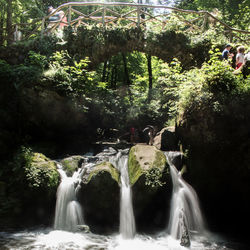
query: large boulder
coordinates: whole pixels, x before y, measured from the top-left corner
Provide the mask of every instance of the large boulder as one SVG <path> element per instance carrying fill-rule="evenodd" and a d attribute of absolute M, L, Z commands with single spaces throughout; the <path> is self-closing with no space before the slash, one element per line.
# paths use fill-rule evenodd
<path fill-rule="evenodd" d="M 146 174 L 149 178 L 150 179 L 149 175 L 151 173 L 155 175 L 155 181 L 160 178 L 166 164 L 166 158 L 163 152 L 157 149 L 156 147 L 147 145 L 141 145 L 137 144 L 137 145 L 131 148 L 129 155 L 128 169 L 129 173 L 130 183 L 132 185 L 134 185 L 141 175 Z M 154 183 L 151 184 L 154 185 Z"/>
<path fill-rule="evenodd" d="M 111 178 L 117 182 L 118 184 L 120 181 L 120 174 L 118 170 L 109 162 L 102 162 L 92 167 L 89 173 L 87 178 L 87 182 L 90 182 L 92 178 L 94 178 L 97 176 L 95 175 L 101 174 L 105 172 L 109 173 Z"/>
<path fill-rule="evenodd" d="M 116 168 L 112 164 L 108 162 L 103 162 L 94 166 L 86 171 L 87 175 L 84 176 L 82 187 L 78 194 L 78 199 L 82 205 L 84 212 L 84 218 L 85 222 L 90 228 L 91 232 L 100 234 L 117 232 L 119 228 L 119 211 L 120 193 L 120 189 L 119 184 L 120 174 Z"/>
<path fill-rule="evenodd" d="M 22 200 L 22 217 L 25 218 L 25 223 L 32 225 L 42 223 L 46 225 L 52 223 L 55 206 L 56 196 L 56 191 L 60 180 L 55 161 L 51 160 L 44 155 L 36 152 L 28 154 L 26 159 L 26 163 L 24 167 L 25 178 L 24 182 L 28 184 L 20 187 L 20 189 L 23 189 Z"/>
<path fill-rule="evenodd" d="M 41 188 L 45 189 L 49 191 L 54 190 L 57 186 L 59 182 L 59 175 L 57 171 L 56 164 L 56 162 L 51 160 L 44 155 L 40 153 L 32 153 L 32 154 L 29 161 L 31 161 L 25 167 L 25 171 L 26 177 L 30 187 L 35 188 Z"/>
<path fill-rule="evenodd" d="M 165 154 L 153 146 L 143 145 L 137 145 L 132 147 L 129 154 L 129 171 L 130 181 L 132 186 L 133 202 L 134 213 L 136 222 L 137 231 L 143 233 L 151 233 L 164 230 L 167 224 L 167 218 L 170 204 L 171 194 L 170 176 L 166 167 L 166 159 Z"/>
<path fill-rule="evenodd" d="M 155 136 L 153 145 L 157 148 L 164 151 L 179 151 L 178 140 L 177 136 L 175 132 L 175 127 L 167 127 L 165 128 L 164 128 Z"/>

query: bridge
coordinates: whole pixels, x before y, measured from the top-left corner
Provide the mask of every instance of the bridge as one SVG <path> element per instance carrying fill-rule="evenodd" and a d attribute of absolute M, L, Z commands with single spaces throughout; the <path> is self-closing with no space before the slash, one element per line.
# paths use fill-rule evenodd
<path fill-rule="evenodd" d="M 15 24 L 16 32 L 20 29 L 23 33 L 23 39 L 27 39 L 33 35 L 37 35 L 40 33 L 42 36 L 54 31 L 62 24 L 71 27 L 75 30 L 80 26 L 85 25 L 96 24 L 104 28 L 111 25 L 119 25 L 152 29 L 157 26 L 164 30 L 174 18 L 183 23 L 189 32 L 202 32 L 207 29 L 209 25 L 215 25 L 220 26 L 222 32 L 227 36 L 229 41 L 233 41 L 233 38 L 244 41 L 249 41 L 249 37 L 250 31 L 242 30 L 231 27 L 224 22 L 214 13 L 203 11 L 186 10 L 160 5 L 139 4 L 119 2 L 69 2 L 59 6 L 54 12 L 40 19 L 40 18 L 34 20 L 28 24 Z M 61 21 L 55 22 L 48 26 L 49 18 L 60 11 L 64 14 Z M 28 31 L 24 28 L 29 26 Z"/>

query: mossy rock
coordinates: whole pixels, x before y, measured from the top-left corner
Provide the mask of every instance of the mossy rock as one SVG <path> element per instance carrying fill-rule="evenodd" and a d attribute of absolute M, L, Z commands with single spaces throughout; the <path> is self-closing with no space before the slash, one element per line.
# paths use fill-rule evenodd
<path fill-rule="evenodd" d="M 120 174 L 118 170 L 109 162 L 103 162 L 99 164 L 98 164 L 92 168 L 92 170 L 89 175 L 87 181 L 87 183 L 90 182 L 91 179 L 97 175 L 102 172 L 108 172 L 115 181 L 119 184 L 120 180 Z"/>
<path fill-rule="evenodd" d="M 60 163 L 62 164 L 64 172 L 65 171 L 67 175 L 68 176 L 72 176 L 75 171 L 80 167 L 81 167 L 82 162 L 84 161 L 84 157 L 78 155 L 74 155 L 76 156 L 73 156 L 66 158 L 62 160 L 61 161 Z"/>
<path fill-rule="evenodd" d="M 51 189 L 51 190 L 57 187 L 59 182 L 59 174 L 56 167 L 56 163 L 48 158 L 44 155 L 40 153 L 32 153 L 30 157 L 30 159 L 29 163 L 25 167 L 26 177 L 28 181 L 30 187 L 35 188 L 40 188 Z"/>
<path fill-rule="evenodd" d="M 129 155 L 128 167 L 130 182 L 131 186 L 132 185 L 137 181 L 140 176 L 144 174 L 146 175 L 151 173 L 152 172 L 156 173 L 155 172 L 160 174 L 159 179 L 165 167 L 166 163 L 166 158 L 163 152 L 157 149 L 156 147 L 147 145 L 139 145 L 139 144 L 131 148 Z"/>
<path fill-rule="evenodd" d="M 43 162 L 50 161 L 50 159 L 46 157 L 46 156 L 41 153 L 38 153 L 36 152 L 32 154 L 31 159 L 33 163 L 39 162 Z"/>

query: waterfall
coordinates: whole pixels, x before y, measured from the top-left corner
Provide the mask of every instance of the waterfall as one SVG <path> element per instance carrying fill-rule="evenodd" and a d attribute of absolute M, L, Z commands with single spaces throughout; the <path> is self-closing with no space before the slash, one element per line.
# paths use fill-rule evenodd
<path fill-rule="evenodd" d="M 121 150 L 120 152 L 119 150 L 118 154 L 110 159 L 110 162 L 120 171 L 121 175 L 120 203 L 120 230 L 119 228 L 120 233 L 124 239 L 130 239 L 134 238 L 136 232 L 134 215 L 132 201 L 132 193 L 129 179 L 128 170 L 128 155 L 123 155 Z"/>
<path fill-rule="evenodd" d="M 58 171 L 61 177 L 61 182 L 58 188 L 57 193 L 56 207 L 54 227 L 55 229 L 59 230 L 76 231 L 78 225 L 84 224 L 81 205 L 77 202 L 76 195 L 76 190 L 79 189 L 80 183 L 80 179 L 83 174 L 83 170 L 78 168 L 78 171 L 74 173 L 72 177 L 68 177 L 61 167 L 62 166 L 58 165 Z"/>
<path fill-rule="evenodd" d="M 171 204 L 170 219 L 168 227 L 168 231 L 170 235 L 177 239 L 181 239 L 181 238 L 186 232 L 195 231 L 199 233 L 204 232 L 204 223 L 197 195 L 195 191 L 189 184 L 185 182 L 181 175 L 177 170 L 172 162 L 174 158 L 181 152 L 166 152 L 165 154 L 170 167 L 170 172 L 173 184 L 173 191 L 172 195 Z"/>

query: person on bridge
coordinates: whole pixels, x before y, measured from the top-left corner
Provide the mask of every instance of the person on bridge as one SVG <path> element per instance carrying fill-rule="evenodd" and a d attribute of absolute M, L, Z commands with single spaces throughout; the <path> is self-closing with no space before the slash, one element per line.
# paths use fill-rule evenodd
<path fill-rule="evenodd" d="M 59 25 L 59 28 L 64 28 L 62 27 L 67 26 L 67 17 L 66 17 L 64 12 L 62 11 L 56 12 L 54 11 L 56 10 L 52 7 L 54 6 L 49 6 L 48 9 L 48 13 L 50 14 L 54 12 L 55 12 L 54 14 L 55 15 L 50 16 L 49 19 L 50 25 L 49 23 L 50 27 L 52 23 L 53 26 L 53 23 L 58 23 L 56 22 L 61 21 Z"/>
<path fill-rule="evenodd" d="M 237 48 L 236 61 L 236 70 L 238 69 L 243 65 L 244 61 L 244 54 L 245 50 L 244 46 L 240 46 Z"/>
<path fill-rule="evenodd" d="M 230 53 L 230 51 L 232 47 L 230 44 L 227 44 L 225 48 L 222 53 L 222 58 L 226 60 L 228 60 L 228 58 L 231 58 L 235 55 L 232 53 Z"/>
<path fill-rule="evenodd" d="M 13 34 L 14 38 L 14 42 L 21 41 L 22 37 L 22 34 L 20 30 L 18 30 L 18 25 L 15 25 L 15 30 Z"/>

